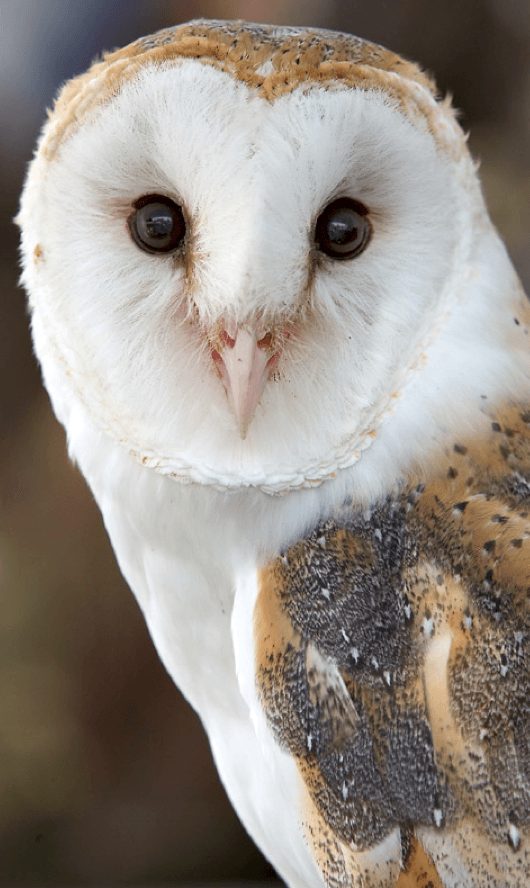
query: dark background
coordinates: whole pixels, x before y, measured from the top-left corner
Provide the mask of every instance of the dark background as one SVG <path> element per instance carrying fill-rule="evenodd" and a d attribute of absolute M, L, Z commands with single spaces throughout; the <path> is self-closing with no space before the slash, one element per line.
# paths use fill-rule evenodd
<path fill-rule="evenodd" d="M 530 282 L 530 11 L 526 0 L 361 0 L 357 2 L 166 2 L 150 0 L 0 0 L 0 783 L 0 881 L 4 883 L 62 884 L 174 883 L 186 880 L 263 879 L 273 875 L 240 827 L 219 785 L 200 724 L 160 666 L 133 597 L 120 577 L 98 513 L 83 482 L 67 461 L 63 434 L 53 417 L 32 356 L 22 291 L 17 288 L 17 231 L 12 224 L 24 173 L 47 106 L 62 81 L 84 70 L 99 51 L 128 43 L 143 34 L 199 15 L 322 26 L 350 31 L 416 59 L 435 74 L 442 91 L 452 91 L 466 129 L 472 128 L 471 149 L 480 159 L 489 206 L 528 290 Z"/>

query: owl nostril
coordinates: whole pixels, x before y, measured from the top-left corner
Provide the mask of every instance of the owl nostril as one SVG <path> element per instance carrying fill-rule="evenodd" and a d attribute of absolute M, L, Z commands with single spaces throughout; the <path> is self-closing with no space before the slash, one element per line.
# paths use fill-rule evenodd
<path fill-rule="evenodd" d="M 220 339 L 223 345 L 228 347 L 232 349 L 235 345 L 236 340 L 229 335 L 226 330 L 222 330 L 220 334 Z"/>
<path fill-rule="evenodd" d="M 257 341 L 258 348 L 262 349 L 269 348 L 271 345 L 273 336 L 271 332 L 267 332 L 262 338 Z"/>
<path fill-rule="evenodd" d="M 236 341 L 236 337 L 231 337 L 225 328 L 220 331 L 219 337 L 220 343 L 222 347 L 234 348 Z M 271 348 L 273 340 L 273 333 L 269 331 L 258 340 L 256 344 L 259 349 L 266 349 Z"/>

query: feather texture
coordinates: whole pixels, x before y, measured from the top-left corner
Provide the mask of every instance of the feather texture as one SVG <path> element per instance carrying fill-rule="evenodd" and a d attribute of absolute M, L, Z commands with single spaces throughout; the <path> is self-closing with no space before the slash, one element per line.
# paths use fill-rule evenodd
<path fill-rule="evenodd" d="M 63 88 L 45 126 L 25 185 L 18 217 L 34 344 L 55 412 L 66 429 L 69 448 L 95 495 L 124 575 L 137 597 L 162 661 L 203 720 L 221 777 L 245 826 L 291 888 L 373 888 L 524 888 L 530 866 L 529 628 L 528 615 L 530 464 L 530 316 L 526 298 L 485 207 L 474 163 L 450 105 L 417 66 L 374 44 L 333 32 L 202 20 L 162 31 L 109 54 Z"/>

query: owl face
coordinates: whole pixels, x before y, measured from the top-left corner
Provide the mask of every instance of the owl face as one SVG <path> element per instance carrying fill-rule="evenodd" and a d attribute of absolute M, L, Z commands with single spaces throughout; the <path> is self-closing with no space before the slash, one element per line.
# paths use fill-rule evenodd
<path fill-rule="evenodd" d="M 210 55 L 189 59 L 176 38 L 162 58 L 147 47 L 135 64 L 111 56 L 57 105 L 31 170 L 21 213 L 35 342 L 57 413 L 66 423 L 73 404 L 148 466 L 180 478 L 227 487 L 241 483 L 282 488 L 317 482 L 355 461 L 373 437 L 459 294 L 477 238 L 474 216 L 484 210 L 463 138 L 446 106 L 438 106 L 426 85 L 417 79 L 343 60 L 323 71 L 306 65 L 297 81 L 295 60 L 282 89 L 277 47 L 296 38 L 282 31 L 268 54 L 247 62 L 246 76 Z"/>

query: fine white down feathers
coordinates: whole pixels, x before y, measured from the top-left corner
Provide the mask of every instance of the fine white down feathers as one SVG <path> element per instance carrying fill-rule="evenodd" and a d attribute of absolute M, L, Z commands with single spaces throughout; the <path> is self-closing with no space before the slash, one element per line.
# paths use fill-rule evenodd
<path fill-rule="evenodd" d="M 281 62 L 274 42 L 266 59 L 258 46 L 258 71 L 273 69 L 249 85 L 229 55 L 219 63 L 212 50 L 225 34 L 213 25 L 195 43 L 196 58 L 178 48 L 191 38 L 184 27 L 158 41 L 136 44 L 133 61 L 121 50 L 65 89 L 44 132 L 22 202 L 23 241 L 35 339 L 46 378 L 59 372 L 60 382 L 50 384 L 58 414 L 65 422 L 73 400 L 82 402 L 97 425 L 158 471 L 224 488 L 250 484 L 276 490 L 317 482 L 354 463 L 379 431 L 456 304 L 473 311 L 475 327 L 495 309 L 483 295 L 483 252 L 488 253 L 487 285 L 498 291 L 497 275 L 505 275 L 505 260 L 492 235 L 464 139 L 447 105 L 437 105 L 429 83 L 380 69 L 327 58 L 320 67 L 288 65 L 287 83 L 266 91 Z M 218 368 L 231 352 L 218 337 L 249 328 L 262 341 L 270 334 L 266 358 L 279 357 L 241 437 Z M 367 249 L 350 261 L 339 261 L 314 248 L 317 218 L 336 198 L 350 197 L 366 206 L 373 231 Z M 186 228 L 181 249 L 158 255 L 141 252 L 126 227 L 135 201 L 147 195 L 165 195 L 183 210 Z M 477 364 L 493 342 L 469 334 L 468 327 L 459 331 L 462 354 Z M 392 450 L 403 441 L 408 461 L 409 438 L 422 433 L 413 414 Z M 286 30 L 277 39 L 292 48 L 315 37 Z M 249 52 L 244 70 L 253 66 L 246 31 L 239 36 L 244 48 L 231 49 L 231 56 Z M 447 386 L 446 396 L 462 402 L 462 386 L 454 376 Z M 441 407 L 427 404 L 425 423 Z M 220 365 L 212 361 L 212 348 L 222 356 Z M 478 285 L 481 300 L 472 306 Z"/>
<path fill-rule="evenodd" d="M 529 654 L 527 606 L 521 598 L 530 564 L 521 541 L 526 539 L 529 403 L 528 310 L 525 296 L 486 211 L 476 171 L 453 112 L 420 69 L 380 47 L 347 35 L 241 23 L 199 21 L 171 28 L 110 54 L 63 88 L 43 132 L 23 193 L 19 221 L 34 344 L 56 414 L 66 429 L 70 447 L 100 506 L 121 567 L 140 603 L 161 658 L 203 719 L 226 788 L 247 828 L 290 885 L 407 886 L 423 871 L 442 888 L 522 888 L 529 865 L 529 750 L 515 736 L 528 734 L 528 676 L 519 659 Z M 512 731 L 513 741 L 504 780 L 498 740 Z M 466 693 L 485 707 L 483 720 L 468 709 Z M 485 703 L 490 686 L 503 704 L 500 710 Z M 505 616 L 500 602 L 509 586 L 511 598 Z M 510 694 L 496 685 L 510 673 Z"/>

